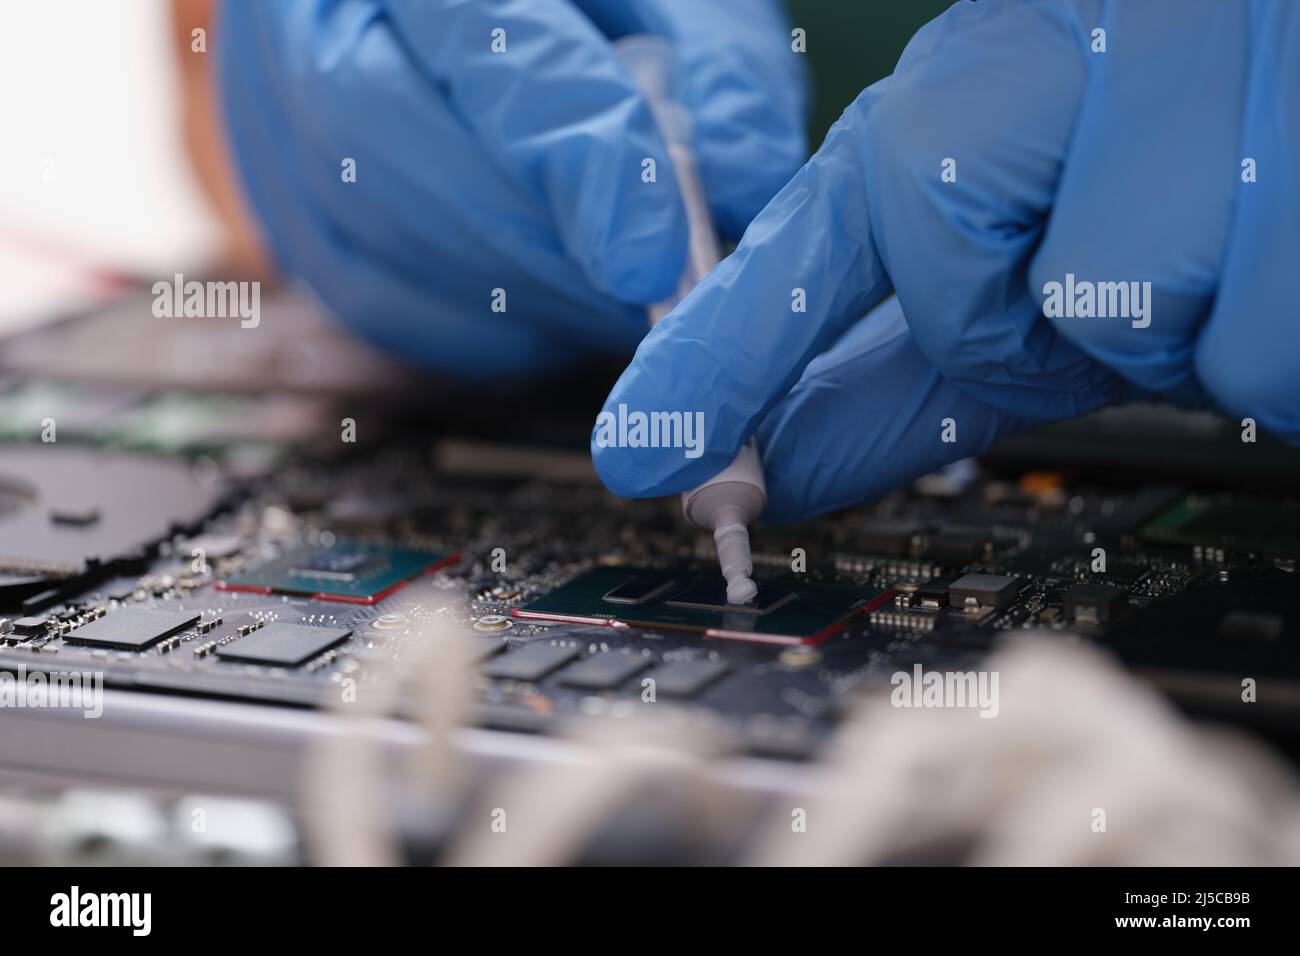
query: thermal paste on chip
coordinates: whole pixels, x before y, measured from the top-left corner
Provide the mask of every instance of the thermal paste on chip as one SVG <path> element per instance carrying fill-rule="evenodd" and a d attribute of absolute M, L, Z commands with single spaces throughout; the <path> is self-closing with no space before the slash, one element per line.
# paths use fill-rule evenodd
<path fill-rule="evenodd" d="M 346 628 L 319 627 L 277 622 L 268 625 L 216 650 L 216 656 L 228 661 L 286 667 L 295 667 L 308 661 L 345 640 L 352 632 Z"/>
<path fill-rule="evenodd" d="M 685 590 L 672 596 L 665 603 L 670 606 L 728 613 L 766 614 L 787 604 L 795 598 L 795 594 L 788 589 L 772 586 L 763 588 L 751 604 L 739 605 L 729 603 L 725 585 L 711 577 L 705 580 L 698 580 Z"/>
<path fill-rule="evenodd" d="M 64 643 L 123 650 L 141 650 L 196 623 L 200 619 L 197 614 L 171 612 L 131 607 L 116 609 L 103 617 L 75 629 L 64 636 Z"/>

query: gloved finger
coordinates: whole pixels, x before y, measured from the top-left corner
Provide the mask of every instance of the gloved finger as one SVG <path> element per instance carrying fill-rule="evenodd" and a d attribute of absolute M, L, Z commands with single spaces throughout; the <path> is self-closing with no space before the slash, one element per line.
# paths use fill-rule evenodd
<path fill-rule="evenodd" d="M 764 518 L 778 522 L 798 521 L 880 496 L 950 462 L 983 453 L 1000 436 L 1027 426 L 1028 422 L 977 401 L 944 378 L 913 342 L 897 298 L 888 299 L 848 331 L 830 350 L 814 359 L 789 394 L 772 410 L 759 429 L 758 442 L 765 469 L 768 503 Z"/>
<path fill-rule="evenodd" d="M 589 20 L 564 0 L 382 0 L 407 48 L 449 100 L 458 117 L 487 146 L 488 154 L 528 190 L 546 203 L 565 246 L 597 287 L 625 300 L 646 303 L 666 297 L 673 290 L 685 263 L 687 236 L 685 214 L 663 140 L 644 101 L 609 44 Z M 642 181 L 643 161 L 656 158 L 656 182 Z"/>
<path fill-rule="evenodd" d="M 592 446 L 596 467 L 607 486 L 617 494 L 640 498 L 686 490 L 715 475 L 731 461 L 765 415 L 798 380 L 806 365 L 891 290 L 874 248 L 859 150 L 864 113 L 854 106 L 834 126 L 821 149 L 754 220 L 736 251 L 708 275 L 644 340 L 607 399 L 605 410 L 617 415 L 620 404 L 633 411 L 678 411 L 702 416 L 704 440 L 695 458 L 678 449 L 607 444 L 594 431 Z"/>
<path fill-rule="evenodd" d="M 1069 418 L 1106 402 L 1113 377 L 1060 335 L 1043 319 L 1037 297 L 1029 294 L 1028 265 L 1051 207 L 1086 78 L 1087 29 L 1098 14 L 1096 2 L 1052 3 L 985 2 L 958 4 L 921 30 L 908 46 L 893 76 L 868 91 L 865 156 L 873 233 L 917 343 L 941 372 L 987 403 L 1044 419 Z"/>
<path fill-rule="evenodd" d="M 443 96 L 414 69 L 394 33 L 370 0 L 352 0 L 323 7 L 228 0 L 222 7 L 222 30 L 243 42 L 221 44 L 223 106 L 241 134 L 232 138 L 244 183 L 283 268 L 309 278 L 327 303 L 364 335 L 396 344 L 401 354 L 412 351 L 395 328 L 390 336 L 383 329 L 403 323 L 416 351 L 444 335 L 450 344 L 474 333 L 501 340 L 498 347 L 482 349 L 504 367 L 540 367 L 541 357 L 558 351 L 555 340 L 574 340 L 602 352 L 630 352 L 644 333 L 644 313 L 593 289 L 564 249 L 544 208 L 488 162 L 483 147 L 453 114 Z M 457 344 L 443 351 L 430 348 L 429 363 L 440 370 L 472 374 L 459 357 L 473 353 Z M 501 288 L 515 307 L 490 312 L 495 288 Z M 539 327 L 529 302 L 547 302 L 545 326 Z M 355 177 L 345 183 L 339 167 L 344 157 L 354 162 Z M 465 305 L 476 301 L 491 321 L 480 321 Z M 623 321 L 592 323 L 591 316 L 615 316 Z M 316 101 L 328 94 L 332 109 L 322 111 Z M 472 201 L 466 202 L 466 183 L 475 184 Z"/>
<path fill-rule="evenodd" d="M 1100 26 L 1107 31 L 1108 49 L 1090 56 L 1088 91 L 1076 124 L 1047 233 L 1030 269 L 1032 290 L 1051 290 L 1043 309 L 1059 332 L 1100 362 L 1147 389 L 1185 402 L 1204 403 L 1204 393 L 1195 376 L 1193 352 L 1199 327 L 1209 315 L 1228 238 L 1242 147 L 1239 141 L 1247 57 L 1246 6 L 1207 0 L 1110 5 Z M 1216 69 L 1204 68 L 1209 57 Z"/>
<path fill-rule="evenodd" d="M 1300 6 L 1253 4 L 1250 9 L 1251 57 L 1241 149 L 1255 164 L 1254 182 L 1237 181 L 1233 227 L 1217 297 L 1211 315 L 1196 346 L 1195 363 L 1200 378 L 1219 403 L 1234 416 L 1253 418 L 1259 426 L 1300 444 L 1300 337 L 1296 331 L 1296 303 L 1300 301 L 1300 191 L 1295 173 L 1300 164 Z"/>
<path fill-rule="evenodd" d="M 803 54 L 794 51 L 789 21 L 776 0 L 730 0 L 726 3 L 703 3 L 698 0 L 575 0 L 578 6 L 611 38 L 634 33 L 656 34 L 672 39 L 675 55 L 673 94 L 689 111 L 694 120 L 694 143 L 703 182 L 720 232 L 735 239 L 807 158 L 805 127 L 808 86 Z"/>

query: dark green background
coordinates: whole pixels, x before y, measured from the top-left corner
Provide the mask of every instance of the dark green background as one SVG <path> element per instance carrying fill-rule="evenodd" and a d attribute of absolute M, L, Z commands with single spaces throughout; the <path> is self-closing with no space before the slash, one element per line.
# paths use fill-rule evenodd
<path fill-rule="evenodd" d="M 811 149 L 819 145 L 828 129 L 862 89 L 891 72 L 907 42 L 917 29 L 952 5 L 953 0 L 786 0 L 793 25 L 807 30 L 807 53 L 814 80 L 814 99 L 809 128 Z"/>

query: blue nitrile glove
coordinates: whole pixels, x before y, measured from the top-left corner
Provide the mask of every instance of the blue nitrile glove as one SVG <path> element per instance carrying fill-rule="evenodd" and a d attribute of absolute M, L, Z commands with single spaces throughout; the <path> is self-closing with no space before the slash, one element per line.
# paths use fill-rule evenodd
<path fill-rule="evenodd" d="M 226 0 L 221 23 L 221 83 L 230 136 L 247 191 L 282 267 L 303 277 L 349 325 L 378 344 L 451 374 L 479 377 L 538 371 L 597 352 L 630 353 L 646 331 L 645 304 L 672 293 L 686 258 L 686 224 L 671 163 L 651 114 L 611 46 L 611 38 L 637 32 L 668 36 L 675 46 L 674 93 L 692 112 L 703 180 L 719 223 L 736 237 L 805 159 L 803 68 L 776 0 Z M 643 159 L 655 158 L 655 183 L 643 182 Z M 355 160 L 355 182 L 343 182 L 344 160 Z"/>
<path fill-rule="evenodd" d="M 598 470 L 613 492 L 630 496 L 664 495 L 690 488 L 715 475 L 755 433 L 765 460 L 771 520 L 794 520 L 879 495 L 951 460 L 979 453 L 1009 429 L 1079 414 L 1137 394 L 1159 394 L 1190 405 L 1211 404 L 1300 442 L 1300 4 L 1287 0 L 1223 3 L 1218 0 L 1023 2 L 960 3 L 916 34 L 892 76 L 867 89 L 839 120 L 820 150 L 753 222 L 738 249 L 646 337 L 605 407 L 704 412 L 704 453 L 691 459 L 675 448 L 592 447 Z M 1045 288 L 1071 274 L 1077 282 L 1150 281 L 1153 289 L 1147 318 L 1045 318 Z M 945 160 L 955 160 L 956 182 L 944 182 Z M 791 311 L 800 288 L 807 312 Z M 896 298 L 859 320 L 894 290 Z"/>

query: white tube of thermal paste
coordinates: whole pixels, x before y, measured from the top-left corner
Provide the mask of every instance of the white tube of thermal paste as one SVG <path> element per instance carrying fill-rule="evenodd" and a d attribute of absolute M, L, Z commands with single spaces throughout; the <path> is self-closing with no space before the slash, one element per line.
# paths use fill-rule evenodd
<path fill-rule="evenodd" d="M 673 309 L 720 260 L 720 249 L 692 149 L 691 119 L 688 111 L 671 97 L 670 86 L 671 44 L 664 38 L 640 35 L 620 39 L 614 46 L 648 101 L 666 141 L 687 214 L 689 229 L 689 251 L 687 263 L 673 299 L 649 307 L 651 326 Z M 757 598 L 757 586 L 752 579 L 752 558 L 747 526 L 758 518 L 767 503 L 761 460 L 752 439 L 728 467 L 704 484 L 681 495 L 684 514 L 696 526 L 713 531 L 729 604 L 745 604 Z"/>

